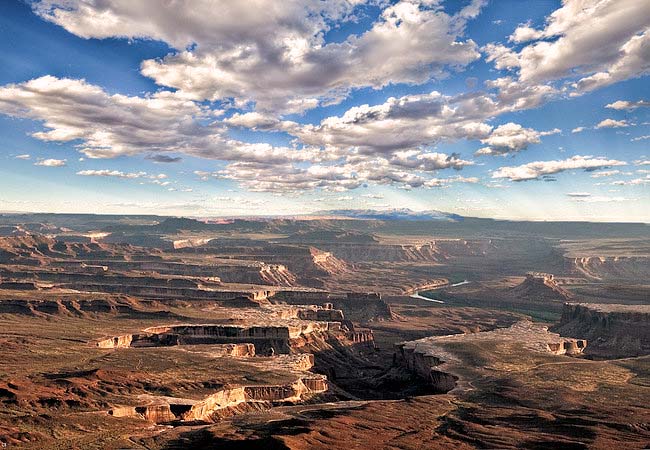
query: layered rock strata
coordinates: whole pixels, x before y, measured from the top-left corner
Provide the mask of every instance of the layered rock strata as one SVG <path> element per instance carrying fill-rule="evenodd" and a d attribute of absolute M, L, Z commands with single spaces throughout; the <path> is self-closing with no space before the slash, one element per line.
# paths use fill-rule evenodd
<path fill-rule="evenodd" d="M 216 420 L 223 416 L 236 413 L 240 410 L 263 409 L 282 404 L 294 404 L 302 402 L 307 397 L 322 393 L 328 390 L 327 378 L 323 375 L 311 374 L 300 378 L 292 383 L 280 385 L 251 385 L 222 389 L 200 400 L 170 397 L 147 397 L 148 402 L 140 406 L 117 406 L 109 410 L 109 414 L 118 417 L 138 417 L 156 423 L 190 422 L 201 421 L 208 422 Z"/>
<path fill-rule="evenodd" d="M 516 344 L 530 351 L 560 355 L 577 355 L 583 352 L 588 343 L 583 339 L 564 338 L 557 334 L 549 332 L 547 327 L 527 321 L 521 321 L 509 327 L 487 332 L 428 337 L 422 339 L 400 343 L 396 345 L 395 359 L 396 364 L 405 368 L 419 377 L 429 381 L 435 390 L 439 392 L 447 392 L 455 388 L 459 377 L 454 373 L 454 366 L 461 360 L 448 349 L 450 343 L 453 348 L 454 343 L 489 342 L 496 346 L 510 344 Z"/>
<path fill-rule="evenodd" d="M 586 353 L 591 355 L 603 357 L 619 357 L 638 356 L 650 354 L 650 305 L 593 304 L 581 303 L 565 303 L 559 324 L 554 327 L 554 331 L 571 336 L 584 336 L 591 341 Z"/>
<path fill-rule="evenodd" d="M 528 272 L 523 282 L 511 289 L 511 293 L 519 298 L 536 301 L 564 301 L 573 298 L 573 294 L 559 285 L 552 274 L 536 272 Z"/>

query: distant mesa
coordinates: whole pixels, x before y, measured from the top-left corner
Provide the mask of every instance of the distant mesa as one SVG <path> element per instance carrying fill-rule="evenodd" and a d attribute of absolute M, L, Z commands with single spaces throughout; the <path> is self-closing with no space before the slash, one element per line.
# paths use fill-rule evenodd
<path fill-rule="evenodd" d="M 164 232 L 177 232 L 181 230 L 196 231 L 201 231 L 208 230 L 211 228 L 209 224 L 193 219 L 185 218 L 176 217 L 172 218 L 168 218 L 163 221 L 156 226 L 157 230 L 155 231 Z"/>
<path fill-rule="evenodd" d="M 360 243 L 365 244 L 369 243 L 374 244 L 379 242 L 375 235 L 352 231 L 345 232 L 328 230 L 316 230 L 314 231 L 301 231 L 288 237 L 287 240 L 293 242 L 305 242 L 310 243 L 314 242 L 355 243 Z"/>
<path fill-rule="evenodd" d="M 518 298 L 547 301 L 565 301 L 575 297 L 572 293 L 558 285 L 553 274 L 538 272 L 528 272 L 523 282 L 512 288 L 511 293 Z"/>
<path fill-rule="evenodd" d="M 366 209 L 345 209 L 322 211 L 314 213 L 313 215 L 322 216 L 327 216 L 367 220 L 387 220 L 424 221 L 449 221 L 453 222 L 462 221 L 463 217 L 459 215 L 435 210 L 423 211 L 413 211 L 407 208 L 397 208 L 395 209 L 378 210 Z"/>

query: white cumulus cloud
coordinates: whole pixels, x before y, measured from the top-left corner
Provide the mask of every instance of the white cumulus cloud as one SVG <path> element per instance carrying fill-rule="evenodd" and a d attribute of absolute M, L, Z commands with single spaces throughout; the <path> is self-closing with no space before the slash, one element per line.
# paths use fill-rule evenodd
<path fill-rule="evenodd" d="M 158 180 L 167 178 L 167 174 L 149 174 L 146 172 L 124 172 L 116 170 L 101 169 L 97 170 L 85 170 L 79 171 L 75 174 L 82 176 L 86 176 L 109 177 L 129 179 L 144 178 Z"/>
<path fill-rule="evenodd" d="M 61 167 L 66 166 L 66 160 L 54 159 L 42 159 L 34 163 L 35 166 L 56 167 Z"/>
<path fill-rule="evenodd" d="M 525 128 L 518 124 L 510 122 L 499 126 L 491 132 L 490 136 L 480 141 L 487 146 L 478 150 L 476 155 L 506 155 L 518 152 L 525 149 L 530 145 L 540 143 L 541 141 L 540 137 L 554 134 L 562 132 L 558 129 L 554 129 L 549 131 L 540 132 L 530 128 Z"/>
<path fill-rule="evenodd" d="M 635 101 L 626 101 L 620 100 L 606 105 L 606 109 L 607 108 L 618 110 L 633 110 L 642 107 L 650 107 L 650 101 L 643 100 Z"/>
<path fill-rule="evenodd" d="M 518 81 L 524 84 L 534 84 L 566 78 L 579 78 L 572 86 L 574 95 L 600 88 L 616 82 L 645 75 L 650 69 L 650 2 L 635 0 L 564 0 L 561 6 L 548 16 L 543 27 L 535 28 L 529 23 L 521 24 L 509 38 L 512 43 L 524 45 L 518 50 L 498 45 L 488 48 L 489 61 L 494 62 L 497 68 L 517 71 L 519 77 Z"/>
<path fill-rule="evenodd" d="M 254 0 L 243 2 L 223 0 L 181 0 L 161 3 L 155 8 L 125 0 L 104 0 L 100 2 L 87 2 L 79 0 L 42 0 L 34 3 L 34 10 L 42 17 L 81 37 L 150 38 L 165 41 L 177 50 L 161 59 L 143 61 L 141 71 L 160 85 L 178 89 L 180 95 L 197 100 L 222 100 L 234 98 L 237 103 L 255 102 L 258 110 L 295 112 L 313 108 L 320 104 L 342 100 L 352 88 L 381 88 L 391 83 L 423 83 L 462 68 L 480 57 L 476 42 L 462 36 L 466 22 L 477 15 L 485 0 L 474 0 L 455 15 L 447 14 L 438 2 L 405 0 L 392 4 L 380 4 L 383 9 L 378 19 L 368 30 L 339 42 L 325 43 L 323 36 L 335 24 L 354 18 L 354 7 L 364 2 L 352 0 L 300 0 L 281 2 L 273 0 Z"/>
<path fill-rule="evenodd" d="M 627 127 L 632 125 L 625 120 L 617 120 L 609 118 L 603 120 L 596 125 L 595 128 L 599 129 L 604 128 L 616 128 Z"/>
<path fill-rule="evenodd" d="M 505 178 L 514 181 L 522 181 L 538 179 L 543 176 L 556 174 L 567 170 L 578 169 L 583 169 L 589 171 L 627 164 L 623 161 L 601 157 L 582 156 L 578 155 L 571 158 L 563 160 L 541 161 L 532 162 L 518 166 L 508 166 L 502 167 L 493 172 L 492 178 Z"/>

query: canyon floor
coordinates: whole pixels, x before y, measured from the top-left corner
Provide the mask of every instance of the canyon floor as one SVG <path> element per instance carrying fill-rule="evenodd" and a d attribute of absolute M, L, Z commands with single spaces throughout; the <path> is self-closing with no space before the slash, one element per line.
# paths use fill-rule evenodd
<path fill-rule="evenodd" d="M 474 448 L 593 449 L 650 448 L 650 231 L 645 224 L 522 223 L 466 219 L 458 221 L 402 221 L 322 219 L 200 220 L 151 216 L 32 215 L 0 215 L 0 443 L 8 448 L 97 449 L 417 449 Z"/>

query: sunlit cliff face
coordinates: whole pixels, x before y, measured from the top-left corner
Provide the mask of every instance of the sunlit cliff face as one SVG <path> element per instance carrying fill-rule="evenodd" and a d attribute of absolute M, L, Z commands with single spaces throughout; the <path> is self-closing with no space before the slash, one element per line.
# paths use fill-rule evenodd
<path fill-rule="evenodd" d="M 336 209 L 436 209 L 468 216 L 544 220 L 650 221 L 650 177 L 648 72 L 650 68 L 650 3 L 636 0 L 564 0 L 562 4 L 426 0 L 402 0 L 389 3 L 359 0 L 311 0 L 234 2 L 201 0 L 166 2 L 153 9 L 147 2 L 60 0 L 37 0 L 0 4 L 0 50 L 5 65 L 0 77 L 0 210 L 7 211 L 134 213 L 216 216 L 307 214 Z"/>

